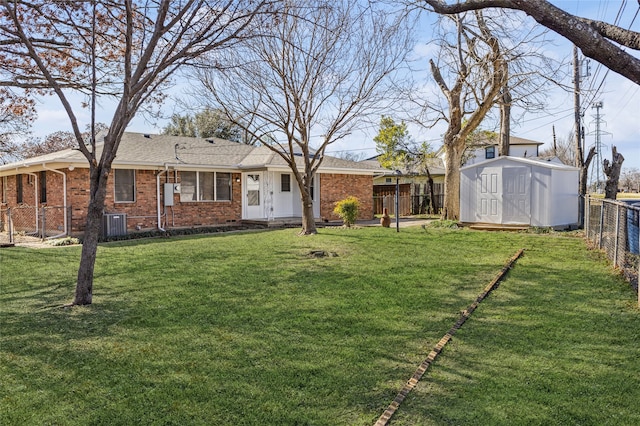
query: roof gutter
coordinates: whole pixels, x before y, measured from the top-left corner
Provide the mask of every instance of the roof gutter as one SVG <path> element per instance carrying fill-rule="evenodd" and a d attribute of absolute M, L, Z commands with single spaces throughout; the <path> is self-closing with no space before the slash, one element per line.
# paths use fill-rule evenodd
<path fill-rule="evenodd" d="M 168 169 L 168 165 L 165 165 L 165 169 L 158 172 L 156 176 L 157 202 L 157 229 L 161 231 L 161 232 L 165 232 L 165 230 L 161 225 L 161 202 L 160 193 L 161 195 L 160 186 L 160 178 L 163 173 L 167 173 Z"/>

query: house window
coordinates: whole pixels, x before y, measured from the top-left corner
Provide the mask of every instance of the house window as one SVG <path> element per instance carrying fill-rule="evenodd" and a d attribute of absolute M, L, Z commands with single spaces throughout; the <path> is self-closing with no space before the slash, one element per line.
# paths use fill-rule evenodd
<path fill-rule="evenodd" d="M 23 203 L 23 178 L 22 174 L 17 174 L 16 177 L 16 201 L 18 204 Z"/>
<path fill-rule="evenodd" d="M 495 151 L 496 147 L 495 146 L 485 147 L 485 158 L 487 159 L 491 159 L 495 158 Z"/>
<path fill-rule="evenodd" d="M 45 203 L 47 202 L 47 198 L 46 183 L 47 183 L 46 178 L 46 171 L 41 171 L 39 175 L 40 189 L 40 201 L 41 203 Z"/>
<path fill-rule="evenodd" d="M 231 177 L 231 173 L 220 173 L 216 172 L 216 200 L 221 201 L 231 201 L 231 184 L 232 180 Z"/>
<path fill-rule="evenodd" d="M 135 202 L 135 170 L 116 169 L 114 175 L 115 202 Z"/>
<path fill-rule="evenodd" d="M 181 187 L 180 202 L 203 201 L 231 201 L 231 173 L 203 172 L 193 172 L 183 171 L 181 174 Z"/>
<path fill-rule="evenodd" d="M 291 175 L 289 174 L 282 174 L 280 175 L 281 179 L 281 192 L 291 192 Z"/>
<path fill-rule="evenodd" d="M 199 182 L 198 185 L 198 201 L 213 201 L 215 198 L 215 188 L 214 181 L 215 175 L 211 172 L 199 172 L 198 175 Z"/>
<path fill-rule="evenodd" d="M 197 190 L 196 192 L 197 184 L 197 172 L 181 172 L 181 181 L 180 202 L 197 201 Z"/>
<path fill-rule="evenodd" d="M 385 183 L 392 183 L 392 178 L 388 177 L 386 178 L 385 179 Z"/>

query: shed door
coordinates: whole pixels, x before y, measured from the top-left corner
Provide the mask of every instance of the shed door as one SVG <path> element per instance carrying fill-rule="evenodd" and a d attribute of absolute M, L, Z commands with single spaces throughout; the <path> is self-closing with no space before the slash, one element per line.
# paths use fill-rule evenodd
<path fill-rule="evenodd" d="M 503 170 L 503 223 L 508 224 L 530 224 L 531 219 L 530 202 L 530 192 L 531 170 L 529 167 L 505 167 Z"/>
<path fill-rule="evenodd" d="M 479 170 L 478 178 L 477 203 L 477 221 L 487 223 L 501 223 L 502 211 L 501 199 L 502 193 L 501 174 L 502 172 L 500 168 L 493 168 L 487 167 Z"/>

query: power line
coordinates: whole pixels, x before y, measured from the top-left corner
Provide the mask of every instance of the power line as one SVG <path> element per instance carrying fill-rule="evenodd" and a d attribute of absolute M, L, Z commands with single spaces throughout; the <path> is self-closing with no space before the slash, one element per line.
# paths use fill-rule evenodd
<path fill-rule="evenodd" d="M 591 105 L 597 97 L 599 97 L 601 93 L 600 92 L 611 69 L 607 69 L 598 86 L 596 90 L 592 92 L 590 97 L 580 108 L 585 109 L 585 105 Z M 621 19 L 624 13 L 627 4 L 627 0 L 623 0 L 621 4 L 615 19 L 613 25 L 619 25 Z M 597 81 L 598 75 L 602 66 L 599 62 L 598 64 L 589 88 L 588 91 L 592 91 L 593 85 Z M 627 28 L 630 30 L 634 23 L 637 18 L 640 11 L 640 4 Z M 621 49 L 624 51 L 627 49 L 623 48 Z"/>

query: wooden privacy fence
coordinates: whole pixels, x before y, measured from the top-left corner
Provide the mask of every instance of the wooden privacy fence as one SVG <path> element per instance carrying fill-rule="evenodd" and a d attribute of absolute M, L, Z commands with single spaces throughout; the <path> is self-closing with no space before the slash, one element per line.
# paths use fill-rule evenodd
<path fill-rule="evenodd" d="M 429 196 L 425 194 L 426 195 L 400 195 L 399 202 L 399 206 L 400 216 L 405 216 L 432 213 L 433 214 L 439 214 L 443 203 L 444 194 L 436 194 L 434 198 L 435 202 L 436 211 L 429 211 Z M 394 216 L 395 214 L 395 194 L 388 194 L 384 195 L 375 195 L 373 198 L 374 214 L 379 215 L 383 214 L 384 208 L 388 208 L 388 214 Z"/>

